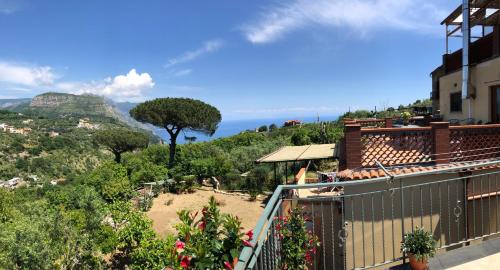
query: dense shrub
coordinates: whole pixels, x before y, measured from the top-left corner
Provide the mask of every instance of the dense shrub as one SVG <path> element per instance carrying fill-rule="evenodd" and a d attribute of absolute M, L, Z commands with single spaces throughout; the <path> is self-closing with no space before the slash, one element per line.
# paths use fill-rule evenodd
<path fill-rule="evenodd" d="M 301 208 L 295 207 L 290 210 L 286 216 L 275 217 L 276 226 L 275 227 L 277 236 L 281 241 L 281 247 L 279 257 L 278 255 L 280 269 L 308 269 L 308 267 L 312 267 L 313 257 L 320 245 L 317 237 L 312 232 L 307 230 L 304 217 Z"/>
<path fill-rule="evenodd" d="M 95 187 L 96 189 L 105 200 L 110 202 L 116 200 L 125 200 L 131 198 L 133 193 L 132 186 L 129 180 L 126 168 L 122 165 L 114 162 L 106 162 L 95 170 L 87 176 L 82 177 L 84 178 L 83 182 L 88 185 Z"/>

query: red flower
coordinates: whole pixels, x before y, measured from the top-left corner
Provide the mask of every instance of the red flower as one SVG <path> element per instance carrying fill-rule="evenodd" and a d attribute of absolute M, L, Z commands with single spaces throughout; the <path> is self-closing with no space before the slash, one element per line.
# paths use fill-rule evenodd
<path fill-rule="evenodd" d="M 233 270 L 233 268 L 230 263 L 226 261 L 227 262 L 224 262 L 225 269 L 228 270 Z"/>
<path fill-rule="evenodd" d="M 198 228 L 202 230 L 203 231 L 204 231 L 206 227 L 206 223 L 207 222 L 203 221 L 198 225 Z"/>
<path fill-rule="evenodd" d="M 187 269 L 189 267 L 190 263 L 190 258 L 187 256 L 183 256 L 180 264 L 181 267 Z"/>
<path fill-rule="evenodd" d="M 312 262 L 312 258 L 310 253 L 308 252 L 306 252 L 305 259 L 308 263 L 311 263 Z"/>
<path fill-rule="evenodd" d="M 175 243 L 175 247 L 177 252 L 179 253 L 183 252 L 185 247 L 185 243 L 179 240 L 178 239 Z"/>
<path fill-rule="evenodd" d="M 244 246 L 248 247 L 252 247 L 253 246 L 250 242 L 246 240 L 242 240 Z"/>
<path fill-rule="evenodd" d="M 249 240 L 252 240 L 253 238 L 253 234 L 254 236 L 253 231 L 254 230 L 250 230 L 245 234 L 248 236 Z"/>

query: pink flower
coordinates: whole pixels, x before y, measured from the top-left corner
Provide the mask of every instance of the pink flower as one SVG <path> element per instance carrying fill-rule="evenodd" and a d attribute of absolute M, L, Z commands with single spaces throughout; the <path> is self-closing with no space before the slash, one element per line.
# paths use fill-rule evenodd
<path fill-rule="evenodd" d="M 250 242 L 246 240 L 242 240 L 244 246 L 248 247 L 252 247 L 253 246 Z"/>
<path fill-rule="evenodd" d="M 233 268 L 229 262 L 227 261 L 225 262 L 224 263 L 225 269 L 228 270 L 233 270 Z"/>
<path fill-rule="evenodd" d="M 253 231 L 254 230 L 250 230 L 245 234 L 248 236 L 249 240 L 252 240 L 253 238 L 253 234 L 254 236 Z"/>
<path fill-rule="evenodd" d="M 183 252 L 185 247 L 185 243 L 179 240 L 178 239 L 175 243 L 175 247 L 178 254 L 179 253 Z"/>
<path fill-rule="evenodd" d="M 187 256 L 183 256 L 180 264 L 181 267 L 187 269 L 189 267 L 190 263 L 190 258 Z"/>

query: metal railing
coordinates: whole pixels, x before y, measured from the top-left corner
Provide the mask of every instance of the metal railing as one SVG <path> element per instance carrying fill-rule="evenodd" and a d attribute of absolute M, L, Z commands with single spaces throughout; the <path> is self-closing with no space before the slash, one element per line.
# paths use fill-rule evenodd
<path fill-rule="evenodd" d="M 280 259 L 280 239 L 275 236 L 275 217 L 286 215 L 288 210 L 296 206 L 302 207 L 307 220 L 307 227 L 319 238 L 321 245 L 314 259 L 314 264 L 308 269 L 363 269 L 383 266 L 405 260 L 400 248 L 404 233 L 410 232 L 417 226 L 432 232 L 440 250 L 445 250 L 453 246 L 462 245 L 471 241 L 493 236 L 499 233 L 500 211 L 499 197 L 500 193 L 500 160 L 495 160 L 440 169 L 359 181 L 296 185 L 283 185 L 278 187 L 270 199 L 254 230 L 255 237 L 252 241 L 252 247 L 246 247 L 242 250 L 236 269 L 279 269 Z"/>

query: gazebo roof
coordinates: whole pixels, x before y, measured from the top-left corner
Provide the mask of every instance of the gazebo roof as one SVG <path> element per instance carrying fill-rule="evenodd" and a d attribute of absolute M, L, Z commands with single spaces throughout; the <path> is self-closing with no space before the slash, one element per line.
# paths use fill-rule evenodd
<path fill-rule="evenodd" d="M 289 162 L 305 160 L 316 160 L 334 158 L 338 157 L 338 151 L 335 144 L 311 144 L 313 145 L 295 146 L 285 146 L 271 153 L 256 160 L 256 163 L 268 163 L 285 162 Z"/>

